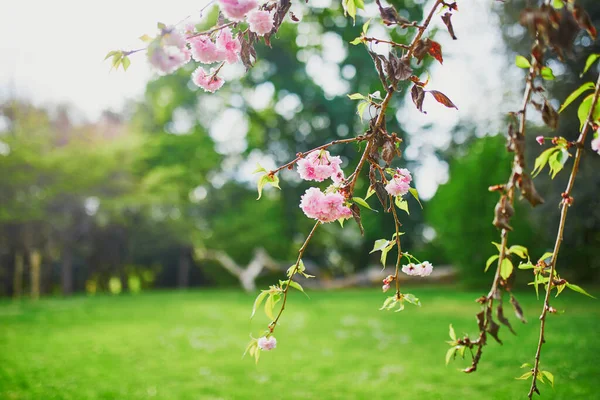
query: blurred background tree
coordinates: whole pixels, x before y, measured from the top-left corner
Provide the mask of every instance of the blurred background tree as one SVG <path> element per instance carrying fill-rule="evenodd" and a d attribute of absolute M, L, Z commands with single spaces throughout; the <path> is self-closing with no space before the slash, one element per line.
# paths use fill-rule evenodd
<path fill-rule="evenodd" d="M 150 80 L 144 98 L 131 104 L 122 114 L 105 112 L 98 122 L 81 124 L 70 107 L 39 108 L 14 98 L 0 108 L 8 123 L 0 138 L 0 295 L 55 293 L 137 290 L 147 287 L 178 287 L 237 284 L 237 280 L 214 262 L 195 259 L 196 249 L 221 249 L 242 266 L 250 261 L 256 248 L 263 247 L 275 260 L 290 261 L 312 224 L 298 209 L 300 198 L 308 186 L 291 171 L 283 171 L 280 191 L 268 190 L 257 203 L 253 171 L 259 162 L 268 169 L 286 162 L 298 153 L 329 141 L 362 133 L 366 126 L 356 114 L 356 104 L 345 97 L 349 92 L 371 93 L 381 88 L 371 60 L 363 47 L 348 45 L 361 30 L 325 1 L 314 5 L 298 24 L 284 24 L 271 48 L 259 45 L 257 65 L 245 75 L 242 66 L 226 69 L 228 84 L 216 95 L 205 94 L 189 84 L 190 64 L 173 75 Z M 438 160 L 449 165 L 449 178 L 422 210 L 411 202 L 411 214 L 403 216 L 406 249 L 422 258 L 459 268 L 461 281 L 470 285 L 484 285 L 491 278 L 482 273 L 486 259 L 494 250 L 490 242 L 499 238 L 491 223 L 497 195 L 487 192 L 488 186 L 506 181 L 511 159 L 504 147 L 504 132 L 491 131 L 471 120 L 463 120 L 447 132 L 449 146 L 434 153 Z M 583 161 L 583 172 L 575 187 L 576 206 L 571 214 L 561 259 L 578 278 L 597 279 L 600 263 L 594 255 L 600 244 L 600 210 L 598 196 L 600 159 L 589 151 Z M 366 235 L 362 238 L 353 220 L 343 229 L 331 223 L 318 233 L 305 255 L 327 276 L 350 274 L 378 262 L 368 254 L 376 239 L 392 236 L 393 222 L 382 213 L 363 212 Z M 553 182 L 543 174 L 536 181 L 547 203 L 532 212 L 527 205 L 519 205 L 510 241 L 530 247 L 533 255 L 552 247 L 558 216 L 557 204 L 567 175 L 559 175 Z M 556 105 L 588 77 L 578 78 L 587 54 L 598 50 L 581 35 L 565 66 L 549 61 L 558 79 L 547 85 Z M 521 4 L 495 6 L 508 52 L 526 54 L 530 41 L 528 34 L 517 22 Z M 405 98 L 399 95 L 394 105 L 396 117 L 388 121 L 388 129 L 404 139 L 404 149 L 428 139 L 427 127 L 418 137 L 403 130 Z M 575 107 L 566 110 L 556 135 L 576 137 Z M 410 20 L 420 20 L 423 7 L 410 0 L 392 2 Z M 331 151 L 342 156 L 346 170 L 353 168 L 355 147 L 336 146 Z M 590 0 L 581 2 L 598 24 L 600 4 Z M 538 132 L 551 136 L 537 123 L 529 129 L 531 143 Z M 420 166 L 420 160 L 408 156 L 404 165 L 412 170 Z M 393 31 L 394 39 L 401 42 L 408 30 Z M 540 149 L 530 143 L 530 164 Z M 432 64 L 425 62 L 415 73 L 421 75 Z M 366 179 L 359 181 L 358 190 L 367 193 Z M 508 109 L 492 110 L 488 113 L 504 114 Z M 216 16 L 209 12 L 203 24 Z M 507 75 L 497 79 L 515 80 Z"/>

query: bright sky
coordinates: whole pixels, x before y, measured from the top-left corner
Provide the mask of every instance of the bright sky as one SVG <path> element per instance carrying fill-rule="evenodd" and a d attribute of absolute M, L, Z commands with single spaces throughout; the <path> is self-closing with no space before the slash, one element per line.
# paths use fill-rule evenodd
<path fill-rule="evenodd" d="M 106 0 L 98 2 L 76 0 L 24 1 L 11 2 L 7 12 L 5 5 L 0 15 L 0 99 L 15 96 L 32 100 L 36 103 L 65 102 L 73 104 L 89 118 L 95 118 L 103 109 L 110 108 L 118 111 L 127 99 L 142 95 L 145 84 L 152 74 L 143 56 L 133 57 L 132 65 L 126 74 L 122 70 L 109 72 L 109 63 L 102 60 L 109 50 L 135 48 L 142 43 L 136 39 L 144 33 L 155 34 L 157 20 L 172 25 L 191 15 L 196 18 L 205 1 L 177 0 L 158 2 L 135 0 Z M 426 161 L 418 174 L 430 178 L 417 180 L 424 198 L 431 196 L 438 184 L 447 179 L 446 167 L 438 162 L 432 154 L 437 147 L 444 148 L 450 140 L 450 129 L 460 121 L 475 120 L 482 126 L 481 135 L 497 128 L 498 117 L 514 107 L 512 92 L 519 92 L 515 88 L 507 87 L 501 78 L 507 70 L 522 73 L 507 60 L 498 33 L 499 21 L 487 11 L 491 7 L 488 2 L 470 1 L 463 4 L 453 18 L 457 41 L 451 40 L 439 18 L 433 19 L 441 30 L 436 39 L 441 42 L 444 53 L 444 66 L 432 68 L 429 88 L 444 91 L 458 107 L 459 111 L 446 109 L 430 99 L 424 102 L 428 115 L 419 114 L 410 103 L 397 113 L 397 118 L 405 123 L 413 137 L 412 144 L 405 154 L 408 158 L 426 154 Z M 433 126 L 423 135 L 424 127 L 429 124 Z"/>

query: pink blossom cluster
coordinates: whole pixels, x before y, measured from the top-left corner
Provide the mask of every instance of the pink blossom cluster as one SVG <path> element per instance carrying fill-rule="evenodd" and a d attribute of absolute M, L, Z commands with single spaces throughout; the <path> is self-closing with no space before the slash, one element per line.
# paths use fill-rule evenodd
<path fill-rule="evenodd" d="M 264 336 L 260 338 L 259 337 L 257 345 L 260 349 L 265 351 L 269 351 L 275 348 L 277 344 L 277 339 L 273 336 L 266 337 Z"/>
<path fill-rule="evenodd" d="M 410 183 L 412 179 L 411 173 L 406 169 L 397 169 L 392 179 L 388 183 L 385 188 L 388 193 L 393 196 L 402 196 L 408 192 L 410 188 Z"/>
<path fill-rule="evenodd" d="M 349 207 L 346 206 L 344 197 L 339 192 L 327 193 L 323 193 L 320 189 L 312 187 L 306 190 L 305 194 L 301 198 L 300 207 L 307 217 L 326 223 L 341 219 L 348 219 L 352 217 L 352 213 Z"/>
<path fill-rule="evenodd" d="M 331 156 L 329 152 L 325 150 L 313 151 L 297 162 L 298 172 L 301 178 L 308 181 L 314 181 L 321 182 L 330 177 L 336 183 L 340 183 L 344 177 L 343 172 L 340 167 L 342 161 L 339 156 Z"/>
<path fill-rule="evenodd" d="M 419 276 L 423 277 L 428 276 L 432 273 L 433 267 L 431 263 L 427 261 L 425 261 L 419 264 L 410 263 L 402 267 L 402 272 L 408 275 L 413 276 Z"/>
<path fill-rule="evenodd" d="M 166 75 L 172 73 L 190 61 L 191 57 L 191 53 L 186 44 L 185 36 L 172 27 L 166 29 L 161 36 L 160 40 L 152 44 L 148 49 L 148 56 L 150 64 L 155 68 L 160 75 Z"/>
<path fill-rule="evenodd" d="M 591 146 L 592 150 L 596 152 L 600 155 L 600 129 L 595 135 L 591 142 Z"/>
<path fill-rule="evenodd" d="M 217 28 L 212 33 L 200 34 L 196 32 L 193 24 L 187 23 L 180 32 L 173 27 L 163 28 L 159 37 L 148 47 L 148 56 L 150 63 L 161 76 L 173 73 L 192 59 L 197 62 L 207 64 L 222 62 L 233 64 L 240 60 L 241 44 L 238 36 L 234 36 L 229 27 Z M 221 10 L 225 16 L 233 22 L 244 21 L 248 22 L 249 30 L 257 35 L 262 36 L 271 32 L 274 26 L 273 12 L 259 9 L 257 0 L 219 0 Z M 213 92 L 219 89 L 224 83 L 223 79 L 216 76 L 219 71 L 208 74 L 200 66 L 194 73 L 192 77 L 193 82 L 198 86 L 209 92 Z M 216 36 L 215 40 L 210 36 Z"/>

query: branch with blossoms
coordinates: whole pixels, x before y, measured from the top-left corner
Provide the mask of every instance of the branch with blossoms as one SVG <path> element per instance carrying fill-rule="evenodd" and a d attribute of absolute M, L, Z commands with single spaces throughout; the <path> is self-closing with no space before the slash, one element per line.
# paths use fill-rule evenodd
<path fill-rule="evenodd" d="M 278 171 L 296 167 L 301 178 L 308 181 L 321 182 L 331 179 L 332 183 L 325 190 L 315 187 L 309 188 L 301 198 L 300 207 L 305 215 L 317 221 L 299 251 L 297 261 L 287 270 L 287 279 L 262 291 L 255 300 L 252 315 L 264 304 L 264 312 L 271 321 L 262 337 L 252 339 L 246 351 L 258 361 L 261 351 L 272 350 L 276 345 L 274 331 L 287 304 L 290 288 L 305 291 L 295 279 L 298 275 L 310 278 L 305 269 L 302 257 L 317 228 L 322 224 L 350 219 L 356 220 L 362 234 L 361 207 L 372 210 L 366 199 L 375 194 L 386 213 L 392 213 L 396 231 L 390 240 L 382 239 L 376 241 L 372 252 L 381 252 L 381 261 L 385 269 L 388 253 L 395 248 L 397 252 L 394 275 L 389 275 L 383 282 L 382 290 L 386 292 L 394 280 L 396 287 L 395 294 L 384 301 L 382 309 L 402 311 L 406 302 L 421 306 L 419 299 L 412 294 L 401 292 L 399 273 L 424 277 L 432 273 L 433 265 L 401 250 L 401 223 L 397 209 L 409 212 L 408 201 L 403 197 L 409 193 L 419 202 L 418 192 L 410 186 L 413 177 L 406 168 L 391 168 L 393 160 L 400 157 L 401 139 L 394 133 L 388 133 L 386 126 L 386 112 L 395 93 L 401 90 L 404 83 L 411 85 L 411 97 L 418 110 L 424 113 L 423 102 L 427 93 L 446 107 L 457 108 L 447 96 L 437 90 L 424 90 L 429 81 L 423 82 L 414 74 L 410 63 L 414 57 L 419 64 L 428 55 L 443 63 L 441 45 L 429 38 L 423 38 L 437 9 L 442 8 L 448 11 L 441 17 L 452 37 L 456 39 L 450 18 L 457 9 L 456 3 L 447 3 L 443 0 L 436 0 L 422 24 L 404 19 L 393 6 L 385 7 L 377 0 L 382 23 L 388 26 L 417 29 L 410 45 L 366 36 L 370 20 L 363 25 L 362 35 L 350 42 L 355 45 L 364 44 L 374 63 L 375 69 L 385 90 L 385 98 L 375 94 L 362 95 L 357 93 L 348 96 L 352 100 L 359 100 L 357 112 L 361 118 L 367 106 L 377 111 L 365 133 L 352 138 L 333 141 L 298 154 L 295 159 L 269 172 L 260 166 L 256 172 L 262 174 L 258 181 L 258 199 L 267 184 L 279 188 Z M 112 59 L 113 68 L 121 67 L 126 70 L 130 64 L 129 56 L 145 50 L 150 63 L 160 75 L 171 74 L 192 60 L 203 64 L 214 65 L 208 72 L 201 65 L 192 74 L 192 81 L 206 91 L 214 93 L 225 84 L 219 74 L 224 65 L 241 61 L 248 70 L 256 59 L 254 44 L 262 38 L 268 46 L 271 36 L 277 32 L 287 14 L 296 22 L 295 16 L 289 12 L 291 1 L 267 2 L 259 6 L 256 0 L 219 0 L 220 14 L 214 28 L 198 32 L 193 24 L 179 27 L 158 23 L 159 33 L 154 38 L 144 35 L 140 39 L 147 43 L 146 47 L 135 50 L 110 52 L 106 57 Z M 367 142 L 353 172 L 345 178 L 340 157 L 331 155 L 328 149 L 333 145 Z M 363 170 L 368 165 L 369 190 L 364 198 L 355 195 L 355 186 Z M 343 0 L 344 13 L 355 20 L 357 8 L 363 7 L 362 0 Z M 371 43 L 387 43 L 392 47 L 387 57 L 371 51 Z M 396 48 L 404 52 L 399 57 Z M 401 266 L 403 258 L 408 262 Z"/>
<path fill-rule="evenodd" d="M 144 35 L 139 38 L 148 45 L 142 48 L 133 50 L 117 50 L 109 52 L 104 59 L 111 59 L 112 68 L 117 69 L 121 67 L 126 71 L 131 64 L 130 55 L 145 51 L 149 62 L 160 76 L 171 74 L 193 60 L 199 64 L 213 65 L 208 72 L 200 65 L 192 74 L 192 82 L 205 91 L 213 93 L 220 89 L 226 82 L 218 75 L 225 64 L 234 64 L 241 61 L 247 69 L 251 68 L 256 60 L 254 45 L 261 38 L 270 46 L 270 37 L 278 31 L 291 6 L 291 2 L 283 0 L 279 2 L 267 2 L 259 6 L 258 0 L 219 0 L 220 13 L 216 26 L 205 31 L 198 32 L 194 24 L 188 23 L 183 26 L 168 26 L 163 23 L 157 25 L 159 32 L 155 37 Z M 224 22 L 222 18 L 227 18 L 229 22 Z"/>
<path fill-rule="evenodd" d="M 374 193 L 385 211 L 394 218 L 395 232 L 391 239 L 378 239 L 371 252 L 381 252 L 381 262 L 385 269 L 388 252 L 396 248 L 397 254 L 394 275 L 388 275 L 383 281 L 382 292 L 388 291 L 395 280 L 395 294 L 386 298 L 381 309 L 403 311 L 406 302 L 419 306 L 421 302 L 415 295 L 401 292 L 399 273 L 417 276 L 428 276 L 433 270 L 432 263 L 419 261 L 415 256 L 402 251 L 401 237 L 404 233 L 400 231 L 401 224 L 397 209 L 409 212 L 408 201 L 403 197 L 409 193 L 418 201 L 418 192 L 409 185 L 412 181 L 411 173 L 406 168 L 391 168 L 392 163 L 400 156 L 401 139 L 395 134 L 387 132 L 385 116 L 391 101 L 403 81 L 413 83 L 413 93 L 418 92 L 421 97 L 413 100 L 421 112 L 424 94 L 430 92 L 436 100 L 448 107 L 457 107 L 441 92 L 423 90 L 424 85 L 412 72 L 410 61 L 415 57 L 419 63 L 428 53 L 442 62 L 441 46 L 430 39 L 421 39 L 439 6 L 449 7 L 441 0 L 437 0 L 422 24 L 405 24 L 393 7 L 384 8 L 379 4 L 382 21 L 387 25 L 409 26 L 418 29 L 410 45 L 389 42 L 393 47 L 407 50 L 400 58 L 393 49 L 386 58 L 371 51 L 368 45 L 374 41 L 366 36 L 370 20 L 363 26 L 362 35 L 354 40 L 353 44 L 365 43 L 386 93 L 383 99 L 375 94 L 363 95 L 356 93 L 348 96 L 351 100 L 360 100 L 357 110 L 360 117 L 367 106 L 372 106 L 378 113 L 370 120 L 369 127 L 365 133 L 354 138 L 334 141 L 298 154 L 295 159 L 269 172 L 261 167 L 255 171 L 263 174 L 258 181 L 259 199 L 265 184 L 279 188 L 278 172 L 296 166 L 299 176 L 306 181 L 322 182 L 331 178 L 332 183 L 324 190 L 312 186 L 301 196 L 300 207 L 306 216 L 317 221 L 300 250 L 297 262 L 288 270 L 287 279 L 261 292 L 256 299 L 252 316 L 263 303 L 267 317 L 271 320 L 263 336 L 252 339 L 246 351 L 258 360 L 261 351 L 270 350 L 276 345 L 274 331 L 286 305 L 290 286 L 303 292 L 302 286 L 293 279 L 299 274 L 307 277 L 302 261 L 302 255 L 318 226 L 335 221 L 354 219 L 363 233 L 361 209 L 373 210 L 367 201 Z M 346 178 L 341 167 L 341 158 L 333 155 L 326 149 L 335 144 L 345 144 L 354 142 L 367 142 L 353 173 Z M 363 170 L 368 165 L 369 189 L 364 198 L 356 195 L 355 186 Z M 279 301 L 283 302 L 276 317 L 274 313 Z M 407 265 L 401 266 L 403 258 L 407 260 Z M 355 16 L 347 9 L 351 17 Z"/>

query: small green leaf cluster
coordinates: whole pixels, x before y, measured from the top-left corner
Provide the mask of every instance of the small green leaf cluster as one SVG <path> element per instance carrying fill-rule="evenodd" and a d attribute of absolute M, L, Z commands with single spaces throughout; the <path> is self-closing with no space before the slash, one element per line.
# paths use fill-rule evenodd
<path fill-rule="evenodd" d="M 420 307 L 421 303 L 419 299 L 412 294 L 408 293 L 404 294 L 398 293 L 392 296 L 388 297 L 384 302 L 380 310 L 391 310 L 397 308 L 394 312 L 399 312 L 404 310 L 404 303 L 405 301 L 409 303 Z"/>
<path fill-rule="evenodd" d="M 110 51 L 105 57 L 104 61 L 112 57 L 111 64 L 111 68 L 116 70 L 121 66 L 125 72 L 129 67 L 131 62 L 126 52 L 118 50 L 120 51 Z"/>
<path fill-rule="evenodd" d="M 349 94 L 348 98 L 352 100 L 359 100 L 357 107 L 357 114 L 360 118 L 361 122 L 363 122 L 363 115 L 366 109 L 370 104 L 376 107 L 380 107 L 380 103 L 376 100 L 382 101 L 380 90 L 375 92 L 367 95 L 360 94 L 362 93 L 357 93 Z"/>
<path fill-rule="evenodd" d="M 571 144 L 563 137 L 557 137 L 553 139 L 554 146 L 545 150 L 536 158 L 533 171 L 532 172 L 532 177 L 536 177 L 544 168 L 548 163 L 549 169 L 549 174 L 551 175 L 552 179 L 563 169 L 566 162 L 571 155 L 568 150 Z"/>
<path fill-rule="evenodd" d="M 537 380 L 541 382 L 541 383 L 545 383 L 544 378 L 547 378 L 553 388 L 554 386 L 554 375 L 548 371 L 538 370 L 536 376 Z M 520 368 L 530 368 L 530 371 L 526 372 L 518 378 L 514 378 L 520 380 L 527 380 L 533 376 L 533 366 L 528 363 L 524 363 Z"/>
<path fill-rule="evenodd" d="M 353 20 L 355 24 L 356 21 L 356 17 L 357 9 L 363 9 L 364 11 L 364 0 L 342 0 L 342 4 L 344 11 L 344 15 L 350 16 Z"/>
<path fill-rule="evenodd" d="M 273 173 L 268 171 L 260 165 L 257 165 L 257 169 L 252 174 L 260 173 L 264 173 L 259 179 L 257 183 L 258 191 L 258 196 L 257 200 L 261 198 L 263 189 L 266 184 L 270 184 L 274 188 L 281 189 L 279 185 L 279 178 Z"/>
<path fill-rule="evenodd" d="M 544 285 L 545 290 L 550 280 L 549 276 L 553 253 L 549 252 L 545 252 L 539 259 L 535 265 L 530 261 L 520 264 L 518 268 L 524 270 L 531 269 L 534 275 L 534 280 L 527 284 L 535 287 L 536 295 L 539 299 L 539 285 Z M 557 291 L 556 297 L 566 288 L 567 288 L 595 299 L 595 297 L 590 294 L 578 285 L 570 283 L 564 279 L 561 278 L 555 267 L 554 271 L 552 285 L 554 290 L 555 287 Z"/>
<path fill-rule="evenodd" d="M 446 353 L 445 360 L 446 365 L 448 365 L 451 359 L 455 359 L 458 353 L 464 360 L 464 354 L 467 347 L 462 340 L 458 339 L 451 323 L 449 326 L 449 331 L 450 341 L 445 341 L 451 346 Z"/>
<path fill-rule="evenodd" d="M 371 21 L 370 19 L 364 23 L 362 29 L 361 36 L 357 37 L 353 40 L 349 44 L 357 45 L 362 43 L 366 43 L 366 38 L 367 32 Z"/>
<path fill-rule="evenodd" d="M 397 235 L 398 234 L 394 233 L 391 240 L 383 239 L 379 239 L 375 241 L 374 246 L 370 253 L 371 254 L 377 251 L 381 251 L 381 255 L 380 260 L 384 270 L 386 266 L 387 255 L 389 251 L 393 249 L 396 245 L 397 241 L 396 240 Z M 404 235 L 404 233 L 400 231 L 399 236 Z"/>
<path fill-rule="evenodd" d="M 514 270 L 514 266 L 510 258 L 511 255 L 515 255 L 523 259 L 527 259 L 529 263 L 529 257 L 527 248 L 523 246 L 519 245 L 514 245 L 503 250 L 505 255 L 500 266 L 500 275 L 504 280 L 508 279 Z M 488 270 L 492 263 L 498 259 L 499 259 L 502 248 L 501 244 L 495 242 L 491 242 L 497 249 L 499 254 L 492 255 L 486 262 L 486 266 L 484 272 Z"/>

